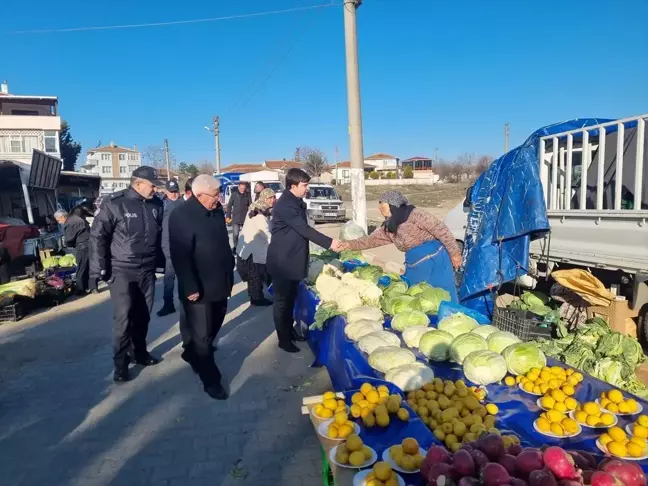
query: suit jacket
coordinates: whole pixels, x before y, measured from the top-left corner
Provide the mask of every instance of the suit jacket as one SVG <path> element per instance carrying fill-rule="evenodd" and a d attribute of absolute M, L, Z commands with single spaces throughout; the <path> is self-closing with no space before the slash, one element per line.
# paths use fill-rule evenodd
<path fill-rule="evenodd" d="M 267 255 L 267 268 L 271 276 L 292 280 L 302 280 L 307 276 L 309 256 L 309 240 L 324 248 L 329 248 L 332 242 L 331 238 L 320 233 L 308 225 L 306 206 L 303 200 L 294 196 L 290 190 L 285 190 L 277 201 L 272 211 L 271 230 L 272 236 Z"/>
<path fill-rule="evenodd" d="M 222 301 L 230 297 L 234 278 L 234 257 L 231 249 L 223 210 L 220 205 L 215 209 L 209 212 L 194 196 L 174 209 L 169 218 L 169 236 L 171 261 L 178 279 L 179 293 L 181 300 L 196 292 L 200 293 L 200 300 L 204 302 Z"/>

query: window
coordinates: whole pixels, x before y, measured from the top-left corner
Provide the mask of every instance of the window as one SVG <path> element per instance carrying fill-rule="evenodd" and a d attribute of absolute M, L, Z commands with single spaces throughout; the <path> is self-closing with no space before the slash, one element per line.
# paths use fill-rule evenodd
<path fill-rule="evenodd" d="M 128 160 L 131 161 L 139 161 L 138 154 L 137 154 L 132 153 L 128 155 Z"/>
<path fill-rule="evenodd" d="M 139 167 L 135 165 L 132 165 L 128 166 L 128 168 L 131 173 L 135 171 L 135 170 Z"/>
<path fill-rule="evenodd" d="M 104 174 L 108 174 L 112 173 L 112 167 L 102 167 L 102 173 Z"/>
<path fill-rule="evenodd" d="M 40 113 L 36 110 L 28 110 L 16 109 L 12 109 L 11 111 L 11 115 L 26 116 L 38 116 Z"/>
<path fill-rule="evenodd" d="M 45 153 L 54 153 L 58 152 L 58 145 L 57 140 L 58 136 L 56 131 L 44 131 Z"/>
<path fill-rule="evenodd" d="M 349 178 L 349 172 L 351 171 L 347 170 L 343 170 L 342 173 L 344 179 Z"/>
<path fill-rule="evenodd" d="M 119 169 L 119 173 L 122 174 L 126 174 L 127 172 L 127 167 L 123 166 L 122 165 Z"/>
<path fill-rule="evenodd" d="M 119 161 L 125 161 L 126 159 L 126 154 L 120 153 L 118 157 Z"/>
<path fill-rule="evenodd" d="M 111 160 L 111 154 L 107 153 L 102 153 L 101 156 L 101 160 Z"/>
<path fill-rule="evenodd" d="M 23 152 L 23 146 L 21 137 L 11 137 L 10 140 L 10 152 L 15 153 L 19 153 Z"/>

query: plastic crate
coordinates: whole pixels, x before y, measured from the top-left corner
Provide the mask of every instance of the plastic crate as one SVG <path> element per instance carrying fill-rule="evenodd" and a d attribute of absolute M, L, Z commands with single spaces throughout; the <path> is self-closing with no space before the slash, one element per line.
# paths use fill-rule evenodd
<path fill-rule="evenodd" d="M 552 331 L 553 325 L 541 326 L 542 322 L 537 316 L 530 312 L 515 309 L 496 307 L 494 311 L 492 324 L 499 329 L 513 333 L 515 335 L 523 341 L 527 341 L 540 338 L 550 339 L 552 336 Z"/>
<path fill-rule="evenodd" d="M 319 448 L 321 449 L 322 465 L 322 480 L 323 486 L 335 486 L 335 481 L 328 459 L 327 455 L 323 448 Z"/>
<path fill-rule="evenodd" d="M 16 322 L 23 318 L 27 313 L 26 305 L 20 301 L 0 308 L 0 322 Z"/>

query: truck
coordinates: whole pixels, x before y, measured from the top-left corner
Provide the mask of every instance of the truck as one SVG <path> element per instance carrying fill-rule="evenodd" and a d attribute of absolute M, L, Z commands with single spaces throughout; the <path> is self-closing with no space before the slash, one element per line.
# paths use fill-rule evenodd
<path fill-rule="evenodd" d="M 312 183 L 309 184 L 309 190 L 304 198 L 307 208 L 308 217 L 314 222 L 338 222 L 346 220 L 346 211 L 343 203 L 335 188 L 331 185 L 323 183 Z"/>
<path fill-rule="evenodd" d="M 646 130 L 647 114 L 621 119 L 607 120 L 597 124 L 541 137 L 537 148 L 539 171 L 551 231 L 544 237 L 531 242 L 529 275 L 521 283 L 532 287 L 536 280 L 548 276 L 553 269 L 582 268 L 590 271 L 609 288 L 618 295 L 626 298 L 630 309 L 638 315 L 638 338 L 648 344 L 648 189 L 644 173 L 648 171 L 648 134 Z M 473 195 L 471 186 L 464 201 L 449 212 L 444 221 L 453 233 L 458 243 L 463 244 Z"/>

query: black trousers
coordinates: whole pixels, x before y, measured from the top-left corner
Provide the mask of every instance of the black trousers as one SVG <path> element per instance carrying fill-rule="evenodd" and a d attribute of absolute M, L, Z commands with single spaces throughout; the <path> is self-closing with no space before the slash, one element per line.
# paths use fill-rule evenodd
<path fill-rule="evenodd" d="M 227 311 L 227 300 L 212 302 L 193 302 L 183 299 L 182 301 L 184 317 L 181 321 L 180 329 L 182 335 L 184 351 L 182 355 L 183 359 L 189 363 L 199 376 L 204 386 L 220 385 L 221 374 L 215 362 L 214 357 L 213 343 L 224 321 Z"/>
<path fill-rule="evenodd" d="M 84 292 L 88 291 L 89 279 L 89 248 L 77 248 L 76 253 L 77 268 L 76 273 L 76 287 L 77 291 Z"/>
<path fill-rule="evenodd" d="M 163 282 L 163 300 L 165 306 L 174 306 L 174 288 L 176 276 L 171 260 L 170 254 L 165 253 L 165 268 Z"/>
<path fill-rule="evenodd" d="M 293 315 L 299 281 L 286 279 L 272 275 L 272 283 L 275 295 L 273 309 L 274 322 L 279 344 L 287 345 L 292 341 L 293 325 L 294 320 Z"/>
<path fill-rule="evenodd" d="M 113 328 L 114 348 L 114 363 L 116 369 L 126 369 L 129 363 L 128 353 L 132 350 L 135 359 L 144 359 L 148 357 L 146 341 L 150 316 L 154 298 L 155 284 L 155 275 L 153 270 L 146 270 L 138 274 L 130 273 L 113 273 L 113 278 L 109 285 L 112 300 L 114 308 L 114 324 Z"/>

